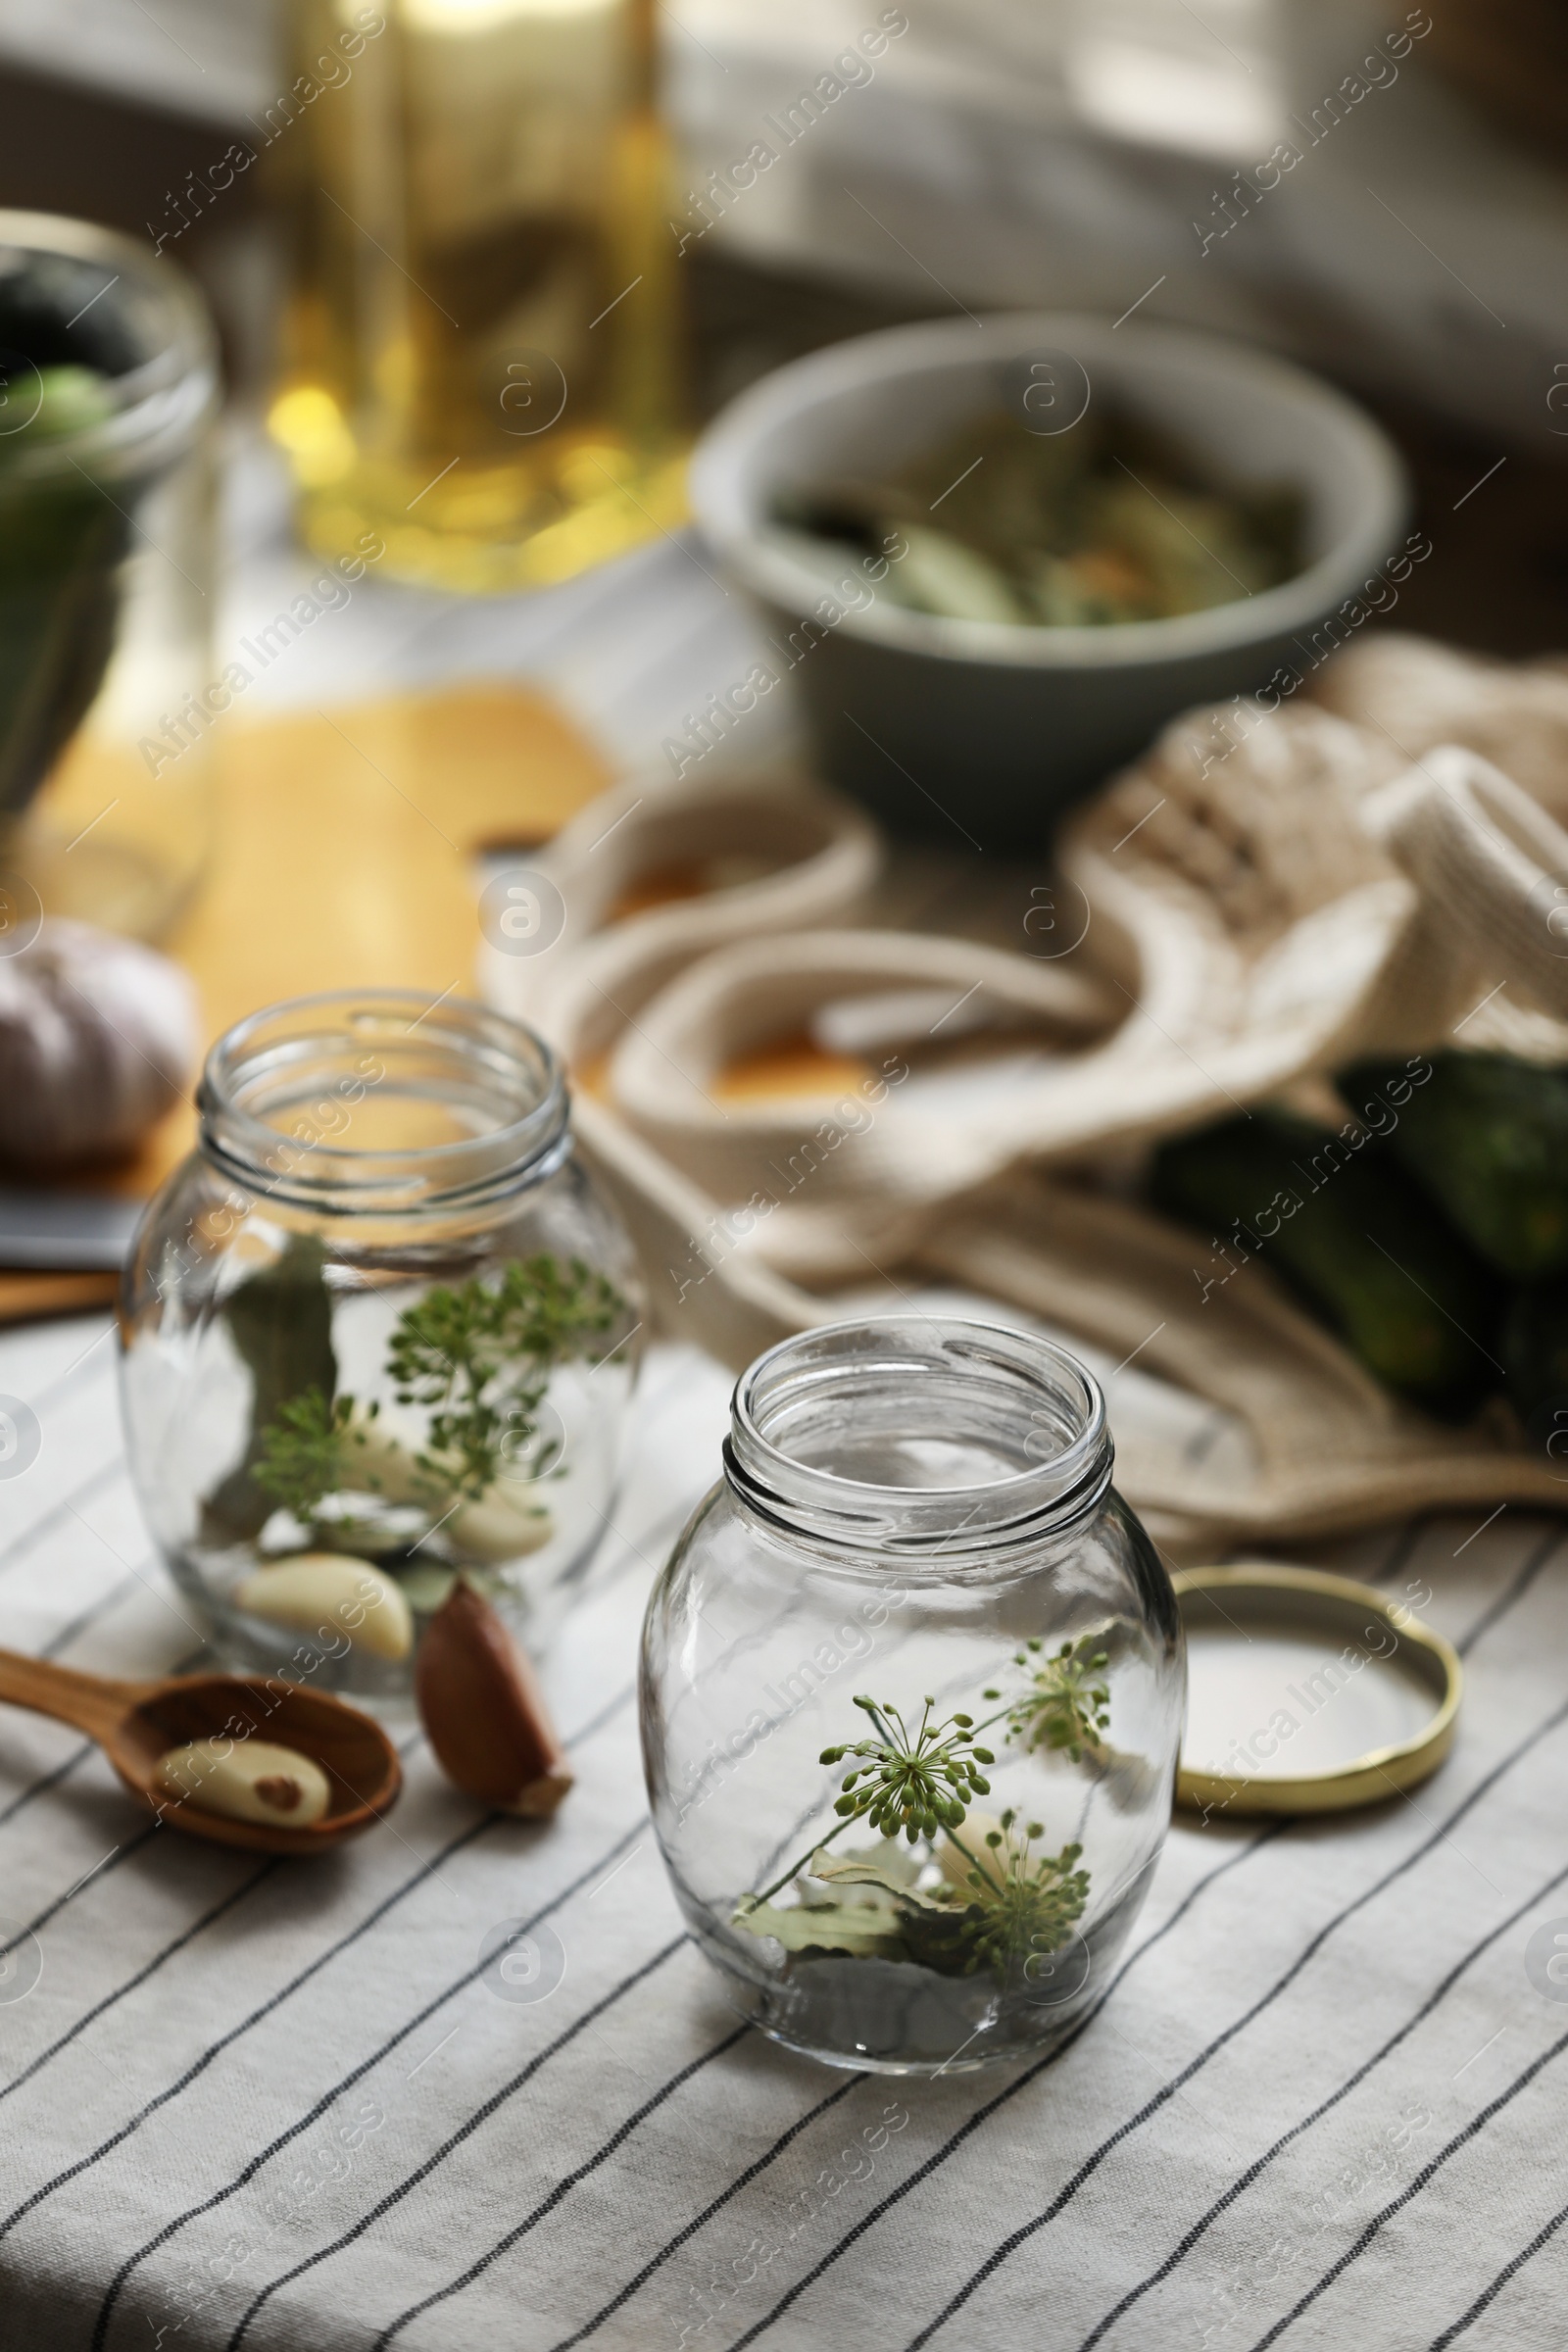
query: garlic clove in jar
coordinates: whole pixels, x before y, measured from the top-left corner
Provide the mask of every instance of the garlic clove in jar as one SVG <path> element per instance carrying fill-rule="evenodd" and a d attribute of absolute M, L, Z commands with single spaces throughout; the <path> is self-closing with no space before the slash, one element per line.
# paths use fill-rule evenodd
<path fill-rule="evenodd" d="M 428 1502 L 434 1483 L 430 1471 L 421 1468 L 415 1449 L 381 1427 L 378 1420 L 358 1411 L 348 1424 L 342 1448 L 345 1492 L 368 1492 L 392 1505 Z"/>
<path fill-rule="evenodd" d="M 184 974 L 168 959 L 140 944 L 73 920 L 46 917 L 33 941 L 0 959 L 0 1163 L 30 1172 L 114 1156 L 129 1149 L 181 1098 L 197 1044 L 194 992 Z"/>
<path fill-rule="evenodd" d="M 232 1819 L 294 1828 L 310 1827 L 327 1813 L 331 1787 L 324 1771 L 315 1760 L 294 1749 L 271 1742 L 217 1737 L 197 1740 L 167 1752 L 159 1761 L 154 1783 L 167 1796 Z"/>
<path fill-rule="evenodd" d="M 368 1492 L 391 1505 L 416 1504 L 442 1512 L 444 1528 L 455 1550 L 477 1564 L 491 1565 L 539 1549 L 552 1539 L 555 1523 L 535 1482 L 504 1478 L 493 1483 L 482 1495 L 446 1514 L 444 1499 L 463 1473 L 461 1461 L 434 1453 L 423 1456 L 369 1416 L 357 1414 L 349 1425 L 344 1447 L 346 1493 Z"/>
<path fill-rule="evenodd" d="M 366 1653 L 388 1660 L 397 1661 L 411 1653 L 414 1636 L 413 1619 L 407 1596 L 393 1579 L 368 1563 L 345 1553 L 315 1552 L 298 1554 L 258 1569 L 240 1583 L 231 1596 L 236 1607 L 274 1625 L 329 1638 L 334 1631 L 345 1634 Z"/>
<path fill-rule="evenodd" d="M 520 1480 L 498 1480 L 479 1497 L 447 1514 L 438 1497 L 449 1492 L 461 1474 L 462 1463 L 433 1454 L 421 1459 L 416 1449 L 368 1415 L 356 1414 L 348 1429 L 343 1449 L 345 1493 L 368 1493 L 393 1506 L 416 1504 L 442 1513 L 445 1533 L 458 1553 L 484 1566 L 502 1562 L 543 1547 L 555 1532 L 550 1509 L 539 1500 L 537 1484 Z"/>
<path fill-rule="evenodd" d="M 945 1879 L 961 1892 L 969 1892 L 971 1874 L 975 1866 L 972 1855 L 989 1864 L 996 1849 L 989 1847 L 986 1841 L 989 1835 L 1004 1838 L 1002 1822 L 990 1813 L 970 1808 L 957 1832 L 968 1854 L 945 1831 L 938 1840 L 934 1857 Z"/>
<path fill-rule="evenodd" d="M 501 1562 L 541 1548 L 554 1535 L 554 1520 L 548 1508 L 537 1498 L 537 1487 L 531 1484 L 496 1482 L 479 1499 L 462 1504 L 447 1524 L 452 1544 L 459 1552 L 486 1565 Z"/>

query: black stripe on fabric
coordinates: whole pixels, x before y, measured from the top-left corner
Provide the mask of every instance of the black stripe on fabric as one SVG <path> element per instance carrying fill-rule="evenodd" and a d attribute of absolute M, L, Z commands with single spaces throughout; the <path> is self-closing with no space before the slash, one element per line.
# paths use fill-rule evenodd
<path fill-rule="evenodd" d="M 101 2352 L 116 2300 L 129 2275 L 184 2226 L 235 2195 L 280 2149 L 313 2126 L 345 2091 L 352 2087 L 431 2016 L 483 1972 L 478 1963 L 438 1994 L 250 2160 L 232 2180 L 209 2197 L 176 2216 L 123 2261 L 106 2292 L 92 2337 L 93 2352 Z M 369 1915 L 366 1921 L 219 2042 L 180 2079 L 89 2158 L 69 2169 L 28 2202 L 34 2203 L 112 2149 L 147 2116 L 185 2087 L 220 2050 L 277 2005 L 302 1983 L 373 1925 L 412 1887 L 454 1852 L 505 1816 L 493 1813 L 482 1818 Z M 647 1827 L 645 1816 L 624 1833 L 608 1851 L 526 1921 L 524 1933 L 569 1899 Z M 24 2206 L 0 2228 L 0 2238 L 27 2207 Z"/>
<path fill-rule="evenodd" d="M 74 1386 L 83 1366 L 91 1362 L 96 1352 L 115 1333 L 115 1320 L 111 1317 L 105 1324 L 97 1339 L 82 1349 L 63 1373 L 59 1374 L 36 1395 L 26 1400 L 31 1410 L 39 1415 Z M 94 1368 L 94 1377 L 99 1370 L 112 1365 L 115 1359 L 112 1350 L 109 1355 L 100 1358 Z"/>
<path fill-rule="evenodd" d="M 100 2017 L 145 1982 L 207 1928 L 217 1922 L 279 1867 L 276 1859 L 267 1862 L 157 1952 L 143 1967 L 80 2015 L 70 2028 L 29 2062 L 23 2071 L 0 2087 L 0 2102 L 20 2088 Z"/>
<path fill-rule="evenodd" d="M 5 1572 L 66 1516 L 74 1512 L 77 1504 L 88 1498 L 100 1488 L 118 1476 L 126 1475 L 122 1456 L 118 1456 L 94 1472 L 66 1497 L 46 1511 L 29 1527 L 0 1549 L 0 1573 Z"/>
<path fill-rule="evenodd" d="M 1170 2100 L 1215 2055 L 1279 1997 L 1327 1939 L 1346 1921 L 1424 1858 L 1523 1755 L 1568 1715 L 1567 1700 L 1494 1767 L 1425 1841 L 1325 1924 L 1268 1991 L 1200 2052 L 1086 2159 L 1046 2211 L 1004 2240 L 905 2350 L 917 2351 L 1015 2250 L 1051 2222 L 1112 2151 Z M 736 2340 L 729 2352 L 739 2352 L 767 2327 L 895 2203 L 951 2155 L 981 2123 L 1067 2052 L 1094 2020 L 1122 1980 L 1131 1961 L 1118 1972 L 1102 1996 L 1061 2042 L 966 2122 L 930 2159 L 858 2223 L 751 2331 Z M 1243 1852 L 1256 1851 L 1260 1838 Z M 1295 1825 L 1281 1822 L 1279 1832 Z"/>
<path fill-rule="evenodd" d="M 1466 1656 L 1477 1642 L 1525 1595 L 1553 1552 L 1563 1541 L 1563 1531 L 1549 1531 L 1533 1552 L 1529 1554 L 1511 1582 L 1494 1601 L 1489 1605 L 1455 1646 L 1461 1656 Z"/>
<path fill-rule="evenodd" d="M 23 1788 L 0 1813 L 1 1829 L 28 1804 L 60 1783 L 95 1750 L 96 1742 L 86 1739 L 61 1764 Z M 108 1606 L 134 1579 L 133 1571 L 131 1578 L 122 1580 L 92 1608 L 74 1621 L 39 1653 L 43 1657 L 52 1657 L 81 1631 L 86 1623 Z M 175 1673 L 186 1671 L 205 1653 L 205 1646 L 175 1663 L 170 1671 Z"/>
<path fill-rule="evenodd" d="M 143 1571 L 157 1568 L 159 1563 L 155 1555 L 149 1555 L 138 1568 L 129 1570 L 51 1639 L 37 1654 L 45 1658 L 55 1658 L 75 1640 L 96 1618 L 105 1613 L 134 1585 L 140 1583 Z"/>
<path fill-rule="evenodd" d="M 60 2187 L 100 2162 L 138 2129 L 141 2124 L 182 2092 L 231 2043 L 277 2007 L 337 1955 L 357 1941 L 410 1892 L 500 1817 L 489 1814 L 464 1831 L 375 1906 L 356 1928 L 348 1932 L 277 1991 L 202 2053 L 177 2080 L 151 2100 L 88 2155 L 76 2160 L 31 2193 L 0 2223 L 2 2240 L 22 2219 Z"/>
<path fill-rule="evenodd" d="M 58 1766 L 23 1788 L 0 1813 L 0 1829 L 27 1805 L 59 1784 L 95 1750 L 96 1742 L 89 1740 L 83 1741 Z M 188 1654 L 170 1670 L 174 1673 L 186 1671 L 206 1652 L 204 1646 Z M 51 1644 L 41 1655 L 50 1656 L 55 1645 Z"/>
<path fill-rule="evenodd" d="M 1251 2348 L 1251 2352 L 1265 2352 L 1361 2255 L 1387 2222 L 1414 2200 L 1450 2157 L 1478 2136 L 1494 2116 L 1513 2101 L 1568 2045 L 1567 2032 L 1524 2069 L 1507 2087 L 1466 2124 L 1390 2202 L 1368 2223 L 1351 2245 L 1336 2260 L 1309 2290 Z"/>
<path fill-rule="evenodd" d="M 563 1743 L 569 1749 L 589 1740 L 628 1704 L 636 1696 L 637 1685 L 635 1680 L 625 1687 L 585 1724 L 564 1739 Z"/>
<path fill-rule="evenodd" d="M 612 2155 L 639 2125 L 701 2069 L 731 2048 L 752 2031 L 749 2025 L 742 2025 L 716 2045 L 693 2060 L 639 2108 L 592 2157 L 566 2176 L 518 2225 L 451 2283 L 406 2310 L 376 2338 L 371 2352 L 382 2352 L 405 2328 L 428 2309 L 464 2290 L 563 2201 L 572 2188 Z"/>
<path fill-rule="evenodd" d="M 1398 2030 L 1324 2100 L 1256 2158 L 1187 2230 L 1167 2257 L 1114 2305 L 1084 2338 L 1077 2352 L 1091 2352 L 1126 2312 L 1176 2270 L 1216 2220 L 1235 2203 L 1285 2148 L 1299 2138 L 1354 2089 L 1436 2009 L 1451 1988 L 1479 1957 L 1568 1878 L 1566 1865 L 1469 1949 Z"/>
<path fill-rule="evenodd" d="M 51 1921 L 73 1900 L 89 1886 L 95 1886 L 128 1860 L 158 1835 L 161 1825 L 155 1820 L 134 1837 L 112 1849 L 108 1855 L 48 1904 L 0 1947 L 0 1957 L 10 1953 L 25 1936 L 34 1935 Z"/>
<path fill-rule="evenodd" d="M 1068 2052 L 1133 1967 L 1169 1935 L 1207 1888 L 1283 1834 L 1290 1824 L 1283 1820 L 1273 1822 L 1199 1881 L 1161 1925 L 1125 1959 L 1100 1999 L 1068 2034 L 1044 2057 L 974 2113 L 902 2183 L 848 2231 L 838 2244 L 766 2314 L 729 2348 L 733 2352 L 752 2342 L 890 2208 L 950 2157 L 989 2116 Z"/>
<path fill-rule="evenodd" d="M 1370 1581 L 1382 1585 L 1407 1564 L 1413 1552 L 1432 1525 L 1432 1514 L 1424 1511 L 1415 1514 L 1399 1528 L 1389 1553 Z"/>
<path fill-rule="evenodd" d="M 658 1515 L 636 1540 L 605 1521 L 607 1535 L 620 1544 L 625 1555 L 616 1567 L 607 1572 L 599 1572 L 575 1598 L 572 1606 L 604 1596 L 636 1563 L 651 1569 L 656 1579 L 664 1561 L 651 1562 L 643 1546 L 648 1544 L 656 1553 L 666 1552 L 695 1508 L 699 1495 Z M 565 1572 L 558 1583 L 567 1581 Z"/>
<path fill-rule="evenodd" d="M 866 2079 L 856 2074 L 802 2116 L 697 2215 L 677 2231 L 627 2284 L 578 2330 L 553 2347 L 551 2352 L 572 2352 L 634 2295 L 658 2270 L 687 2243 L 713 2216 L 769 2167 L 803 2132 Z M 1257 1846 L 1279 1835 L 1285 1824 L 1274 1824 L 1198 1882 L 1167 1921 L 1128 1959 L 1127 1968 L 1148 1948 L 1166 1935 L 1209 1884 L 1232 1868 Z"/>
<path fill-rule="evenodd" d="M 578 2329 L 552 2348 L 552 2352 L 572 2352 L 634 2295 L 658 2270 L 696 2234 L 710 2220 L 765 2170 L 789 2147 L 792 2142 L 824 2113 L 865 2082 L 866 2077 L 856 2073 L 800 2117 L 690 2222 L 673 2236 L 615 2296 Z"/>
<path fill-rule="evenodd" d="M 1222 2049 L 1279 1998 L 1333 1933 L 1449 1838 L 1450 1831 L 1520 1758 L 1568 1716 L 1566 1700 L 1489 1773 L 1424 1842 L 1323 1925 L 1274 1984 L 1091 2154 L 1046 2210 L 1002 2242 L 928 2326 L 912 2338 L 905 2352 L 916 2352 L 1013 2252 L 1056 2217 L 1090 2176 L 1122 2141 L 1159 2110 Z"/>
<path fill-rule="evenodd" d="M 630 1991 L 662 1967 L 690 1939 L 683 1932 L 614 1985 L 485 2101 L 428 2156 L 333 2241 L 310 2254 L 260 2290 L 239 2319 L 225 2345 L 225 2352 L 237 2352 L 256 2315 L 274 2294 L 356 2240 L 429 2177 L 432 2172 L 562 2050 Z M 745 2028 L 698 2058 L 639 2112 L 649 2113 L 687 2076 L 741 2038 Z M 632 2126 L 623 2126 L 612 2145 L 617 2145 Z M 583 2169 L 591 2171 L 601 2158 L 595 2158 Z"/>
<path fill-rule="evenodd" d="M 71 2028 L 31 2061 L 23 2072 L 0 2088 L 0 2101 L 22 2086 L 97 2019 L 147 1981 L 153 1974 L 275 1872 L 279 1864 L 275 1858 L 261 1865 L 234 1889 L 182 1930 L 134 1974 L 85 2011 Z M 406 1758 L 424 1737 L 420 1732 L 400 1745 L 399 1756 Z M 83 1752 L 89 1752 L 95 1743 L 88 1741 Z"/>
<path fill-rule="evenodd" d="M 484 1830 L 507 1817 L 490 1812 L 451 1841 L 389 1896 L 362 1922 L 278 1992 L 214 2044 L 188 2071 L 99 2148 L 49 2182 L 0 2223 L 0 2239 L 35 2204 L 82 2171 L 97 2163 L 162 2105 L 184 2089 L 226 2046 L 263 2018 L 343 1949 L 357 1940 L 407 1893 Z M 407 1754 L 424 1735 L 416 1734 L 399 1753 Z M 575 1735 L 566 1744 L 573 1745 L 590 1736 L 588 1731 Z M 69 1770 L 75 1759 L 71 1759 L 62 1771 Z M 636 1835 L 635 1827 L 626 1837 Z"/>
<path fill-rule="evenodd" d="M 1452 2325 L 1434 2340 L 1428 2352 L 1443 2352 L 1470 2328 L 1517 2274 L 1547 2242 L 1568 2218 L 1567 2204 L 1548 2221 L 1529 2243 L 1507 2263 L 1484 2291 Z"/>
<path fill-rule="evenodd" d="M 22 1789 L 0 1813 L 0 1828 L 4 1827 L 12 1818 L 37 1797 L 64 1780 L 94 1751 L 96 1743 L 90 1740 L 83 1741 L 58 1766 Z"/>

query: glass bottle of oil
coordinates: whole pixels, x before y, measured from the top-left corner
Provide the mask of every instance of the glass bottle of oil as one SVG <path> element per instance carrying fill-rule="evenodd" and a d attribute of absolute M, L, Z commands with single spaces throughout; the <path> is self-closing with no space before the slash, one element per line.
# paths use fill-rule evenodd
<path fill-rule="evenodd" d="M 675 247 L 666 227 L 668 146 L 656 105 L 655 0 L 292 0 L 290 92 L 267 118 L 288 198 L 295 251 L 287 369 L 270 419 L 295 467 L 306 538 L 324 557 L 355 554 L 368 529 L 385 541 L 385 569 L 457 589 L 498 590 L 561 580 L 684 517 Z"/>

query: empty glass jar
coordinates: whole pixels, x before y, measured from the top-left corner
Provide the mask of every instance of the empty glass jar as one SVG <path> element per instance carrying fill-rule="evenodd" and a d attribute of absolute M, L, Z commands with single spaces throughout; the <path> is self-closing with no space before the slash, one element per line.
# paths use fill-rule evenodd
<path fill-rule="evenodd" d="M 374 1699 L 407 1691 L 420 1628 L 464 1574 L 537 1648 L 577 1585 L 609 1513 L 643 1312 L 628 1236 L 574 1155 L 565 1088 L 555 1057 L 529 1031 L 475 1004 L 387 991 L 308 998 L 251 1016 L 213 1049 L 202 1083 L 200 1146 L 148 1207 L 126 1274 L 122 1320 L 123 1399 L 131 1467 L 143 1511 L 179 1586 L 201 1605 L 230 1660 Z"/>
<path fill-rule="evenodd" d="M 1101 1389 L 1075 1358 L 1041 1338 L 962 1320 L 903 1315 L 814 1329 L 764 1353 L 736 1386 L 722 1478 L 694 1513 L 652 1595 L 644 1632 L 642 1731 L 657 1834 L 685 1917 L 738 2008 L 773 2038 L 832 2064 L 899 2073 L 956 2072 L 1039 2052 L 1098 1999 L 1144 1898 L 1169 1821 L 1185 1693 L 1182 1631 L 1169 1581 L 1141 1524 L 1110 1485 L 1112 1449 Z"/>

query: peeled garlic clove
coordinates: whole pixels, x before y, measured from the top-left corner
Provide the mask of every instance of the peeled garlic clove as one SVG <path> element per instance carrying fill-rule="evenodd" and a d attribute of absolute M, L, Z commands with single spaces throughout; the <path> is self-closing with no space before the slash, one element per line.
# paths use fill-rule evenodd
<path fill-rule="evenodd" d="M 407 1657 L 413 1645 L 413 1618 L 407 1598 L 395 1580 L 364 1561 L 343 1553 L 317 1552 L 294 1555 L 255 1571 L 238 1586 L 232 1596 L 235 1606 L 271 1624 L 328 1637 L 332 1631 L 344 1633 L 366 1653 L 391 1661 Z"/>
<path fill-rule="evenodd" d="M 946 1880 L 961 1891 L 968 1892 L 971 1873 L 975 1866 L 969 1855 L 977 1856 L 981 1862 L 989 1862 L 995 1850 L 986 1845 L 988 1832 L 1004 1837 L 1001 1821 L 987 1812 L 970 1809 L 957 1832 L 969 1853 L 962 1851 L 948 1833 L 944 1833 L 938 1842 L 934 1857 Z"/>
<path fill-rule="evenodd" d="M 553 1812 L 573 1783 L 564 1752 L 551 1722 L 530 1664 L 494 1610 L 462 1579 L 426 1628 L 416 1667 L 416 1696 L 432 1751 L 450 1778 L 468 1794 L 517 1814 L 536 1817 Z"/>
<path fill-rule="evenodd" d="M 413 1503 L 428 1497 L 432 1482 L 429 1473 L 420 1470 L 415 1451 L 367 1415 L 357 1414 L 350 1422 L 342 1451 L 345 1491 L 368 1492 L 393 1504 Z"/>
<path fill-rule="evenodd" d="M 498 1563 L 539 1548 L 549 1542 L 554 1532 L 553 1516 L 536 1497 L 533 1486 L 525 1484 L 515 1494 L 503 1483 L 494 1484 L 479 1500 L 463 1504 L 447 1524 L 454 1548 L 484 1564 Z"/>
<path fill-rule="evenodd" d="M 182 971 L 143 945 L 69 919 L 45 919 L 35 939 L 0 959 L 0 1161 L 31 1171 L 115 1155 L 127 1150 L 180 1099 L 197 1050 L 194 994 Z"/>
<path fill-rule="evenodd" d="M 219 1737 L 198 1740 L 167 1752 L 159 1761 L 154 1783 L 167 1796 L 235 1820 L 303 1829 L 320 1820 L 328 1810 L 331 1788 L 325 1772 L 315 1760 L 292 1748 L 265 1741 Z"/>

